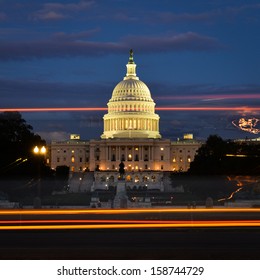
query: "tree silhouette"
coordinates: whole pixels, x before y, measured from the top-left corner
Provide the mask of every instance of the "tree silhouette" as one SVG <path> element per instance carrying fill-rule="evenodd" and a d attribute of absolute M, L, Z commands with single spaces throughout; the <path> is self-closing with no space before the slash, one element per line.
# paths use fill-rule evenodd
<path fill-rule="evenodd" d="M 194 160 L 190 166 L 189 173 L 194 174 L 216 175 L 219 174 L 239 174 L 243 175 L 244 174 L 253 175 L 259 173 L 260 169 L 260 145 L 256 144 L 240 143 L 232 141 L 225 141 L 220 137 L 216 135 L 210 135 L 207 140 L 206 143 L 199 148 Z"/>
<path fill-rule="evenodd" d="M 38 160 L 33 157 L 32 150 L 34 146 L 38 145 L 38 146 L 47 144 L 42 140 L 40 136 L 33 133 L 32 130 L 32 126 L 28 125 L 19 112 L 4 112 L 0 114 L 0 145 L 1 149 L 0 164 L 0 172 L 1 176 L 19 174 L 24 174 L 26 166 L 29 172 L 34 172 L 35 166 L 33 161 Z"/>

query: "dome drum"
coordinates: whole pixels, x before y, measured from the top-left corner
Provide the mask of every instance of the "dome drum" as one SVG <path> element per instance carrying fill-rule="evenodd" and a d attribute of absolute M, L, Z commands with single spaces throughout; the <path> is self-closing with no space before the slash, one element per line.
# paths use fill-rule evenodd
<path fill-rule="evenodd" d="M 153 102 L 145 103 L 139 102 L 133 101 L 135 102 L 128 102 L 130 101 L 122 103 L 123 102 L 118 102 L 108 103 L 108 113 L 125 112 L 123 113 L 133 112 L 137 112 L 154 113 L 155 109 L 155 105 Z"/>

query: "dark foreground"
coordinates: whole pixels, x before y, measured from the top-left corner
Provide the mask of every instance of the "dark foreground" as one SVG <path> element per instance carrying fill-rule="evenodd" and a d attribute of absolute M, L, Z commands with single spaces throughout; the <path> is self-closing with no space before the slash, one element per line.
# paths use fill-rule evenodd
<path fill-rule="evenodd" d="M 203 228 L 183 229 L 140 229 L 78 230 L 14 231 L 0 231 L 0 259 L 65 259 L 103 259 L 107 260 L 114 259 L 188 259 L 259 259 L 260 245 L 260 228 Z"/>

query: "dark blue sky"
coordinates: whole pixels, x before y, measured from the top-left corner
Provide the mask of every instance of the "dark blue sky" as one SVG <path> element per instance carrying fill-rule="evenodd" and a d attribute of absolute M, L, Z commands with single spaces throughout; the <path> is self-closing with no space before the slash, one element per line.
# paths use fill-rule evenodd
<path fill-rule="evenodd" d="M 134 59 L 137 65 L 137 75 L 147 84 L 158 107 L 169 106 L 201 106 L 206 107 L 223 106 L 227 107 L 244 106 L 250 109 L 244 111 L 183 111 L 159 112 L 161 119 L 161 134 L 165 137 L 181 137 L 183 133 L 190 132 L 199 138 L 205 138 L 210 134 L 218 134 L 225 138 L 257 137 L 257 135 L 238 130 L 231 122 L 240 118 L 260 118 L 260 109 L 252 111 L 249 106 L 260 107 L 260 3 L 256 0 L 221 0 L 217 1 L 187 0 L 178 1 L 170 0 L 135 0 L 43 1 L 30 1 L 0 0 L 0 108 L 36 107 L 105 107 L 115 86 L 125 75 L 129 49 L 134 48 Z M 67 138 L 70 133 L 80 133 L 83 138 L 98 138 L 102 133 L 103 126 L 102 117 L 105 112 L 96 112 L 60 113 L 23 113 L 23 117 L 47 140 Z"/>

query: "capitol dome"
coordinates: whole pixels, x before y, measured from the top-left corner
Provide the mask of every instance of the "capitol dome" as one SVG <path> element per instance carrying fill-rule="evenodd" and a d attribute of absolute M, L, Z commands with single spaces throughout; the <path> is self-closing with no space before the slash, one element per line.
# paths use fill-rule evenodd
<path fill-rule="evenodd" d="M 112 95 L 112 99 L 111 97 L 110 102 L 117 101 L 124 101 L 129 100 L 144 101 L 153 102 L 149 89 L 146 85 L 146 84 L 141 81 L 136 77 L 136 79 L 127 79 L 120 82 L 117 85 L 114 89 Z"/>
<path fill-rule="evenodd" d="M 149 89 L 144 82 L 141 81 L 136 75 L 136 65 L 133 60 L 133 52 L 131 49 L 129 60 L 127 66 L 127 73 L 123 80 L 117 84 L 113 91 L 112 96 L 108 103 L 108 113 L 104 115 L 104 131 L 100 138 L 106 139 L 111 138 L 161 138 L 159 131 L 159 116 L 155 112 L 155 104 L 153 100 Z"/>

